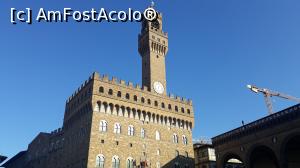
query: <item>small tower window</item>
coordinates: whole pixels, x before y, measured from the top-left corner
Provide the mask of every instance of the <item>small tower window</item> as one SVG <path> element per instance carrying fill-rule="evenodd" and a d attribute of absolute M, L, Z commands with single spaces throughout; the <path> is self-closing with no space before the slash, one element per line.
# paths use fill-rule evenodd
<path fill-rule="evenodd" d="M 165 104 L 163 102 L 161 105 L 162 108 L 165 108 Z"/>
<path fill-rule="evenodd" d="M 117 96 L 120 97 L 122 96 L 121 91 L 118 91 Z"/>
<path fill-rule="evenodd" d="M 187 113 L 190 114 L 190 109 L 187 109 Z"/>
<path fill-rule="evenodd" d="M 100 94 L 101 93 L 104 93 L 104 88 L 101 86 L 99 89 Z"/>
<path fill-rule="evenodd" d="M 168 109 L 171 110 L 172 110 L 171 104 L 168 104 Z"/>
<path fill-rule="evenodd" d="M 183 113 L 185 112 L 185 111 L 183 107 L 181 109 L 182 114 Z"/>
<path fill-rule="evenodd" d="M 138 96 L 134 95 L 134 101 L 137 101 L 137 97 Z"/>
<path fill-rule="evenodd" d="M 178 112 L 178 106 L 175 106 L 175 111 Z"/>
<path fill-rule="evenodd" d="M 158 102 L 156 100 L 154 103 L 155 106 L 158 106 Z"/>
<path fill-rule="evenodd" d="M 149 99 L 147 99 L 148 104 L 150 105 L 151 104 L 151 100 Z"/>
<path fill-rule="evenodd" d="M 130 96 L 128 92 L 126 95 L 126 99 L 130 99 Z"/>
<path fill-rule="evenodd" d="M 142 104 L 143 103 L 145 102 L 145 98 L 143 96 L 141 99 Z"/>
<path fill-rule="evenodd" d="M 111 95 L 113 95 L 113 90 L 111 89 L 110 88 L 108 94 Z"/>

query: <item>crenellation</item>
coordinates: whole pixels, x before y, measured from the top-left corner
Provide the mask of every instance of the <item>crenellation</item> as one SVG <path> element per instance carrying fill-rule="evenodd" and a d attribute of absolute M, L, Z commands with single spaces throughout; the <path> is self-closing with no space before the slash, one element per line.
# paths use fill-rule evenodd
<path fill-rule="evenodd" d="M 105 73 L 102 77 L 102 80 L 106 82 L 109 82 L 109 76 L 106 74 Z"/>
<path fill-rule="evenodd" d="M 119 84 L 118 79 L 116 77 L 112 77 L 111 83 L 116 84 L 116 85 Z"/>
<path fill-rule="evenodd" d="M 128 87 L 133 88 L 134 88 L 133 85 L 133 83 L 132 82 L 128 82 Z"/>
<path fill-rule="evenodd" d="M 126 84 L 127 83 L 123 80 L 120 80 L 120 85 L 121 85 L 125 86 Z"/>
<path fill-rule="evenodd" d="M 141 90 L 141 86 L 138 84 L 136 84 L 135 87 L 136 89 Z"/>
<path fill-rule="evenodd" d="M 98 79 L 99 81 L 100 77 L 100 74 L 99 73 L 95 71 L 95 73 L 94 71 L 92 75 L 94 80 L 95 78 L 97 80 Z"/>

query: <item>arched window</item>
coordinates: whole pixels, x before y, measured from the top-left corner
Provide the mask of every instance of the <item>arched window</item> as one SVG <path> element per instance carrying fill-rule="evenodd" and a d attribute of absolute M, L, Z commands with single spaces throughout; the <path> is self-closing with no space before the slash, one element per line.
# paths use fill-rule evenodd
<path fill-rule="evenodd" d="M 145 98 L 143 96 L 141 99 L 142 104 L 143 103 L 145 102 Z"/>
<path fill-rule="evenodd" d="M 188 144 L 188 141 L 186 136 L 184 134 L 182 137 L 183 144 L 186 145 Z"/>
<path fill-rule="evenodd" d="M 174 133 L 173 136 L 173 143 L 178 143 L 178 138 L 177 134 Z"/>
<path fill-rule="evenodd" d="M 171 110 L 172 110 L 171 104 L 168 104 L 168 109 Z"/>
<path fill-rule="evenodd" d="M 155 106 L 158 106 L 158 102 L 156 100 L 154 103 Z"/>
<path fill-rule="evenodd" d="M 121 133 L 121 127 L 120 123 L 115 123 L 114 126 L 114 133 L 119 134 Z"/>
<path fill-rule="evenodd" d="M 145 138 L 145 129 L 143 128 L 141 128 L 141 138 Z"/>
<path fill-rule="evenodd" d="M 122 96 L 121 91 L 118 91 L 117 96 L 120 97 Z"/>
<path fill-rule="evenodd" d="M 190 114 L 190 109 L 187 109 L 187 113 Z"/>
<path fill-rule="evenodd" d="M 102 132 L 106 132 L 107 130 L 107 122 L 105 120 L 101 120 L 100 123 L 99 130 Z"/>
<path fill-rule="evenodd" d="M 175 111 L 178 112 L 178 106 L 175 106 Z"/>
<path fill-rule="evenodd" d="M 156 139 L 156 140 L 160 140 L 160 134 L 157 130 L 156 132 L 156 137 L 155 135 Z"/>
<path fill-rule="evenodd" d="M 133 136 L 134 134 L 134 126 L 130 125 L 128 127 L 128 134 L 129 136 Z"/>
<path fill-rule="evenodd" d="M 147 103 L 150 105 L 151 104 L 151 100 L 149 99 L 147 99 Z"/>
<path fill-rule="evenodd" d="M 101 87 L 99 87 L 99 91 L 100 93 L 104 93 L 104 89 L 101 85 Z"/>
<path fill-rule="evenodd" d="M 134 166 L 134 162 L 133 158 L 129 157 L 127 160 L 127 168 L 133 168 Z"/>
<path fill-rule="evenodd" d="M 111 95 L 113 95 L 113 90 L 111 89 L 110 88 L 108 94 Z"/>
<path fill-rule="evenodd" d="M 161 105 L 162 108 L 165 108 L 165 104 L 163 102 Z"/>
<path fill-rule="evenodd" d="M 130 97 L 129 93 L 126 93 L 126 99 L 130 99 Z"/>
<path fill-rule="evenodd" d="M 99 154 L 96 158 L 96 168 L 104 168 L 104 164 L 105 160 L 104 156 L 101 154 Z"/>
<path fill-rule="evenodd" d="M 113 156 L 112 161 L 112 168 L 120 168 L 120 160 L 118 156 Z"/>
<path fill-rule="evenodd" d="M 185 111 L 183 107 L 181 109 L 182 114 L 183 113 L 185 112 Z"/>
<path fill-rule="evenodd" d="M 134 95 L 134 101 L 137 101 L 137 97 L 138 96 Z"/>

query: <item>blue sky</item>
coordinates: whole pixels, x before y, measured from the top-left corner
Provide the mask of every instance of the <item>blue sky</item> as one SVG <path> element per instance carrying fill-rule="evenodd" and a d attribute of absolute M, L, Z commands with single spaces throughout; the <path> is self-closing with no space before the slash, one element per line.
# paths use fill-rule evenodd
<path fill-rule="evenodd" d="M 247 83 L 269 88 L 300 97 L 299 83 L 300 39 L 300 0 L 196 0 L 182 1 L 178 0 L 162 1 L 157 0 L 156 5 L 158 10 L 164 14 L 164 31 L 169 32 L 169 52 L 166 59 L 167 68 L 167 88 L 169 92 L 192 99 L 195 112 L 195 127 L 193 131 L 194 138 L 205 137 L 212 137 L 241 125 L 242 119 L 247 123 L 267 115 L 267 111 L 262 95 L 255 95 L 246 88 Z M 2 0 L 0 7 L 0 92 L 1 134 L 0 153 L 11 157 L 19 151 L 24 150 L 34 137 L 41 131 L 49 132 L 61 126 L 63 118 L 65 101 L 80 85 L 94 71 L 137 83 L 141 83 L 141 59 L 137 50 L 137 37 L 140 30 L 140 23 L 35 23 L 31 25 L 22 24 L 12 25 L 10 21 L 10 8 L 23 8 L 30 7 L 35 11 L 41 7 L 51 10 L 60 10 L 65 7 L 81 10 L 86 10 L 103 7 L 114 10 L 125 10 L 131 8 L 142 11 L 151 2 L 144 0 L 114 0 L 90 1 L 74 0 L 70 1 L 62 0 L 19 1 L 15 0 Z M 277 111 L 296 103 L 274 98 L 274 107 Z"/>

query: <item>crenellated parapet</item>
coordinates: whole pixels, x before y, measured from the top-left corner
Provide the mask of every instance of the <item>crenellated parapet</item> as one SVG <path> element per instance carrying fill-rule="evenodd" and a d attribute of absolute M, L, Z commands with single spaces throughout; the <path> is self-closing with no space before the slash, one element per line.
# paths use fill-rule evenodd
<path fill-rule="evenodd" d="M 162 97 L 169 99 L 172 99 L 172 101 L 178 101 L 178 102 L 190 105 L 192 105 L 192 100 L 188 99 L 175 95 L 171 93 L 165 96 L 166 95 L 159 95 L 153 92 L 150 92 L 148 87 L 146 86 L 142 86 L 138 84 L 134 84 L 133 82 L 127 82 L 123 80 L 119 79 L 115 77 L 110 78 L 108 75 L 100 75 L 99 73 L 95 72 L 94 72 L 92 76 L 96 79 L 100 81 L 110 83 L 116 85 L 117 85 L 128 88 L 129 89 L 133 89 L 137 91 L 141 92 L 145 94 L 149 94 Z"/>
<path fill-rule="evenodd" d="M 125 102 L 161 110 L 162 111 L 172 112 L 178 114 L 190 117 L 194 116 L 193 115 L 193 110 L 192 101 L 188 99 L 177 96 L 173 94 L 164 95 L 158 94 L 150 90 L 147 86 L 143 86 L 122 80 L 115 77 L 110 77 L 107 75 L 101 75 L 95 71 L 68 99 L 66 103 L 65 117 L 64 121 L 68 120 L 78 112 L 83 111 L 87 111 L 90 105 L 93 96 L 96 95 L 114 99 L 119 100 Z"/>

